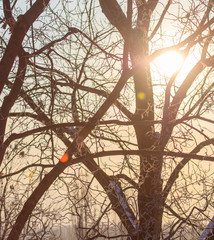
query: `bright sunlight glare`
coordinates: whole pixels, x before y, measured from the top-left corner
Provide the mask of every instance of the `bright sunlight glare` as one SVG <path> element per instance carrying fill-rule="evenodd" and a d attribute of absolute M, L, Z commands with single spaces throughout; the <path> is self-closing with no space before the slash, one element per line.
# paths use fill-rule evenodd
<path fill-rule="evenodd" d="M 165 53 L 160 56 L 156 59 L 155 59 L 153 63 L 154 63 L 160 72 L 160 73 L 165 75 L 167 77 L 171 77 L 173 73 L 175 73 L 181 66 L 183 62 L 183 58 L 178 52 L 174 51 L 170 51 L 170 52 Z"/>

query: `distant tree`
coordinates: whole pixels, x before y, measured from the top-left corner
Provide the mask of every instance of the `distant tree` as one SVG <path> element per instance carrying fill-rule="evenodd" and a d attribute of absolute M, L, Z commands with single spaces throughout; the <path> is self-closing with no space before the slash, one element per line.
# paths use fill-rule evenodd
<path fill-rule="evenodd" d="M 1 9 L 0 88 L 0 129 L 1 195 L 0 218 L 1 238 L 10 240 L 31 238 L 48 239 L 55 225 L 79 223 L 79 238 L 85 239 L 108 238 L 120 239 L 121 238 L 153 240 L 166 239 L 197 239 L 201 233 L 202 221 L 213 212 L 213 146 L 214 142 L 213 75 L 214 60 L 213 43 L 214 21 L 212 0 L 181 1 L 149 0 L 108 0 L 54 1 L 42 0 L 30 1 L 3 0 Z M 161 70 L 158 61 L 166 61 L 159 56 L 172 51 L 179 52 L 183 59 L 182 65 L 172 74 Z"/>

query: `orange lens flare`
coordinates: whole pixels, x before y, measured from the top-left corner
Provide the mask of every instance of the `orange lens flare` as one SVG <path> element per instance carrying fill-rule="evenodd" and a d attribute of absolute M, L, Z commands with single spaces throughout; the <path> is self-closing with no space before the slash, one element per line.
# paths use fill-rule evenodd
<path fill-rule="evenodd" d="M 68 155 L 65 153 L 64 153 L 60 160 L 63 164 L 64 163 L 68 161 Z"/>

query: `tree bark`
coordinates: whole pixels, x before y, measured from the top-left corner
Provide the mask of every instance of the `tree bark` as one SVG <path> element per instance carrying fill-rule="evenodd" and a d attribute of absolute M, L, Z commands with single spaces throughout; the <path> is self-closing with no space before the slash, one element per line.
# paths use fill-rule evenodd
<path fill-rule="evenodd" d="M 24 15 L 19 15 L 18 20 L 11 29 L 12 34 L 4 54 L 0 63 L 0 94 L 6 82 L 11 69 L 13 65 L 15 59 L 21 49 L 22 42 L 26 34 L 30 27 L 43 11 L 48 4 L 50 0 L 37 0 L 33 5 Z"/>
<path fill-rule="evenodd" d="M 162 222 L 163 206 L 161 194 L 162 190 L 161 169 L 162 171 L 162 156 L 145 155 L 140 157 L 140 169 L 139 182 L 138 197 L 139 219 L 139 228 L 138 239 L 152 240 L 156 240 L 160 239 L 161 228 Z M 132 65 L 134 67 L 138 66 L 140 69 L 137 74 L 134 75 L 134 79 L 136 99 L 136 109 L 134 119 L 140 121 L 154 121 L 154 104 L 152 83 L 150 70 L 150 66 L 148 60 L 149 53 L 148 40 L 148 27 L 150 26 L 145 24 L 139 25 L 143 22 L 139 20 L 145 18 L 145 9 L 141 9 L 138 18 L 139 24 L 137 29 L 133 30 L 132 35 L 132 42 L 131 46 L 133 46 L 130 50 Z M 158 138 L 156 137 L 154 124 L 144 125 L 143 128 L 138 125 L 134 126 L 137 138 L 138 148 L 142 150 L 159 150 L 158 143 Z"/>

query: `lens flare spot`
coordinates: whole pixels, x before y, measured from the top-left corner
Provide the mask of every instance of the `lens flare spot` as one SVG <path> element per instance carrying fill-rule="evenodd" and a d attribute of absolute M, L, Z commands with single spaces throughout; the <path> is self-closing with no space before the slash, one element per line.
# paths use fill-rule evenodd
<path fill-rule="evenodd" d="M 64 163 L 68 161 L 68 155 L 65 153 L 64 153 L 60 160 L 63 164 Z"/>
<path fill-rule="evenodd" d="M 146 97 L 145 93 L 143 92 L 138 92 L 137 97 L 139 100 L 144 100 Z"/>
<path fill-rule="evenodd" d="M 28 178 L 31 178 L 29 179 L 33 178 L 34 174 L 33 170 L 32 172 L 31 170 L 29 174 L 28 173 Z"/>

